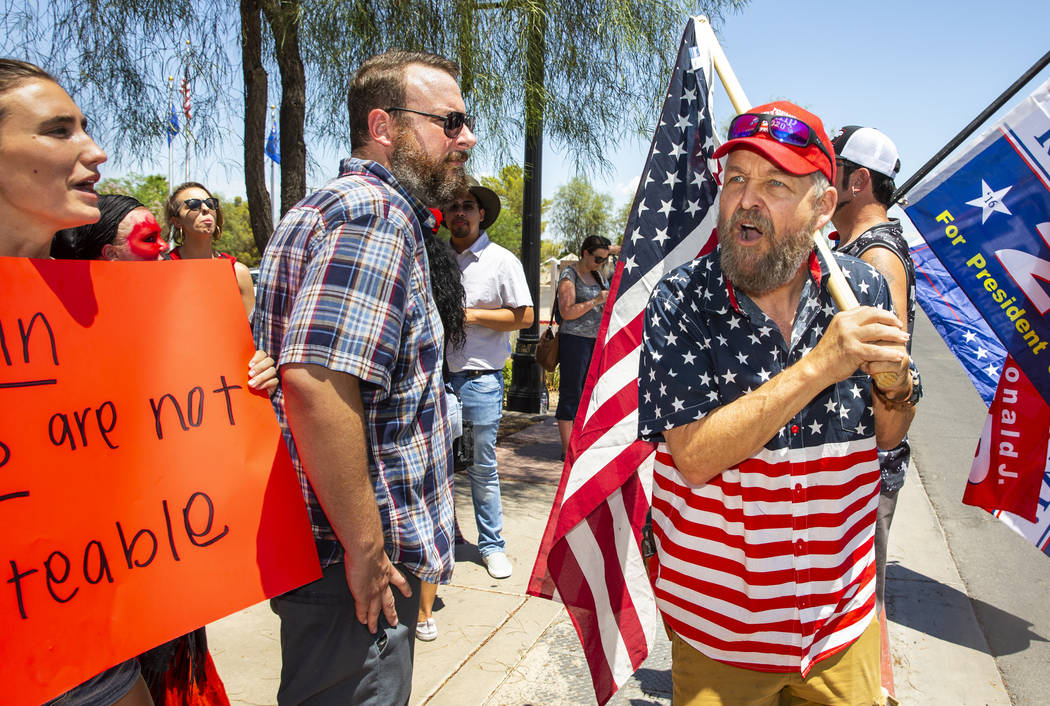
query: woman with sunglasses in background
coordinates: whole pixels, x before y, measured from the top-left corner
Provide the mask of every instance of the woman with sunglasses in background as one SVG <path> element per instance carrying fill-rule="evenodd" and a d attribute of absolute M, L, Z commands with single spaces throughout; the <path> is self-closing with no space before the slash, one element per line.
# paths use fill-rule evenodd
<path fill-rule="evenodd" d="M 165 219 L 170 230 L 170 237 L 175 246 L 166 256 L 174 260 L 224 258 L 232 262 L 240 293 L 247 315 L 251 316 L 255 301 L 254 286 L 248 268 L 228 254 L 214 251 L 212 245 L 220 239 L 224 220 L 220 203 L 202 184 L 195 182 L 185 182 L 174 189 L 165 206 Z"/>
<path fill-rule="evenodd" d="M 582 242 L 579 261 L 565 268 L 561 275 L 556 293 L 558 308 L 562 321 L 559 330 L 559 361 L 560 371 L 559 398 L 556 414 L 562 446 L 562 456 L 566 453 L 570 434 L 580 401 L 607 295 L 607 285 L 600 271 L 610 254 L 611 241 L 601 236 L 589 236 Z"/>

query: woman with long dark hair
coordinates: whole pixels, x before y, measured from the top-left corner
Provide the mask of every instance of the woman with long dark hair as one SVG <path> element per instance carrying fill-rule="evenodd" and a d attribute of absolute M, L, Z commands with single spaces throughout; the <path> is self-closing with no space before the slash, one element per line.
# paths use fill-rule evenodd
<path fill-rule="evenodd" d="M 436 307 L 444 329 L 444 338 L 446 350 L 450 346 L 462 346 L 465 341 L 465 293 L 461 279 L 461 274 L 452 249 L 446 242 L 437 238 L 435 234 L 442 218 L 441 210 L 431 209 L 437 220 L 433 232 L 424 234 L 424 243 L 427 251 L 432 292 Z M 432 612 L 437 592 L 437 585 L 422 580 L 420 590 L 420 607 L 418 612 L 416 634 L 417 638 L 424 641 L 431 641 L 437 638 L 437 628 Z M 450 386 L 446 385 L 448 395 L 453 439 L 462 434 L 462 415 L 461 406 Z M 459 531 L 457 522 L 456 533 L 458 538 Z"/>

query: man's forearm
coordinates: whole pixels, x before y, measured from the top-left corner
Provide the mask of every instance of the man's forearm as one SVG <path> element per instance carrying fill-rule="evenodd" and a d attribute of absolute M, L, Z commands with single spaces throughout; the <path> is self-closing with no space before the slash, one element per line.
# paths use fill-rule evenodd
<path fill-rule="evenodd" d="M 664 437 L 678 470 L 689 483 L 699 485 L 707 482 L 725 470 L 751 457 L 775 435 L 796 414 L 829 384 L 805 358 L 785 370 L 752 392 L 714 410 L 702 419 L 664 432 Z"/>
<path fill-rule="evenodd" d="M 515 308 L 502 308 L 492 309 L 466 308 L 466 324 L 473 324 L 499 331 L 513 331 L 523 329 L 531 326 L 534 320 L 533 306 L 524 306 Z"/>
<path fill-rule="evenodd" d="M 286 399 L 288 420 L 305 473 L 335 533 L 349 556 L 373 555 L 384 551 L 383 532 L 374 490 L 368 467 L 362 403 L 357 378 L 314 365 L 286 365 L 281 368 L 282 385 Z"/>
<path fill-rule="evenodd" d="M 877 446 L 881 449 L 891 449 L 900 444 L 906 434 L 915 415 L 916 410 L 914 406 L 895 406 L 891 409 L 873 390 L 873 407 L 875 419 L 875 432 Z M 904 376 L 907 382 L 900 389 L 886 391 L 892 399 L 901 400 L 910 396 L 912 387 L 910 375 L 905 371 Z"/>

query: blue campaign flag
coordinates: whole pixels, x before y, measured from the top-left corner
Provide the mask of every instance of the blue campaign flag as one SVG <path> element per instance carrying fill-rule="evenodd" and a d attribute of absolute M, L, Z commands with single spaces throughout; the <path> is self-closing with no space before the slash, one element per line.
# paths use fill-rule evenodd
<path fill-rule="evenodd" d="M 175 136 L 177 136 L 180 130 L 180 126 L 174 104 L 170 103 L 170 112 L 168 125 L 167 129 L 168 143 L 170 145 Z"/>
<path fill-rule="evenodd" d="M 906 212 L 927 242 L 911 248 L 916 268 L 918 299 L 933 323 L 963 365 L 985 402 L 990 406 L 962 502 L 984 508 L 1050 556 L 1050 466 L 1046 454 L 1050 408 L 1050 322 L 1044 317 L 1050 309 L 1050 122 L 1050 80 L 958 156 L 914 190 Z"/>
<path fill-rule="evenodd" d="M 916 294 L 918 302 L 950 349 L 963 366 L 986 406 L 992 402 L 1007 353 L 1005 348 L 976 309 L 927 244 L 921 243 L 910 248 L 916 272 Z"/>
<path fill-rule="evenodd" d="M 271 130 L 268 136 L 265 147 L 265 153 L 275 164 L 280 164 L 281 160 L 280 155 L 280 148 L 278 139 L 276 122 L 274 121 L 271 125 Z"/>
<path fill-rule="evenodd" d="M 1045 315 L 1050 309 L 1050 190 L 1050 82 L 1045 84 L 966 150 L 914 190 L 906 212 L 938 260 L 985 322 L 1044 398 L 1050 403 L 1050 321 Z M 986 389 L 975 379 L 975 383 L 987 401 Z M 987 364 L 997 367 L 993 357 Z M 939 317 L 950 321 L 951 315 Z"/>

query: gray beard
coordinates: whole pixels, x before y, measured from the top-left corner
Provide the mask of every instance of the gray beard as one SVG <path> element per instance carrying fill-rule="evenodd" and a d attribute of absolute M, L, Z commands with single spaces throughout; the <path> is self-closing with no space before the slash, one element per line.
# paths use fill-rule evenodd
<path fill-rule="evenodd" d="M 389 170 L 406 190 L 429 207 L 438 207 L 452 200 L 469 187 L 465 170 L 460 163 L 453 170 L 447 156 L 436 162 L 425 153 L 404 132 L 395 137 L 393 154 L 391 154 Z"/>
<path fill-rule="evenodd" d="M 728 280 L 738 289 L 750 295 L 764 294 L 785 284 L 793 278 L 813 248 L 812 235 L 817 218 L 816 213 L 808 226 L 778 239 L 771 221 L 739 210 L 728 221 L 719 223 L 719 232 L 728 234 L 737 221 L 748 220 L 761 227 L 764 236 L 770 239 L 772 246 L 760 255 L 753 255 L 745 248 L 728 239 L 719 246 L 721 267 Z"/>

